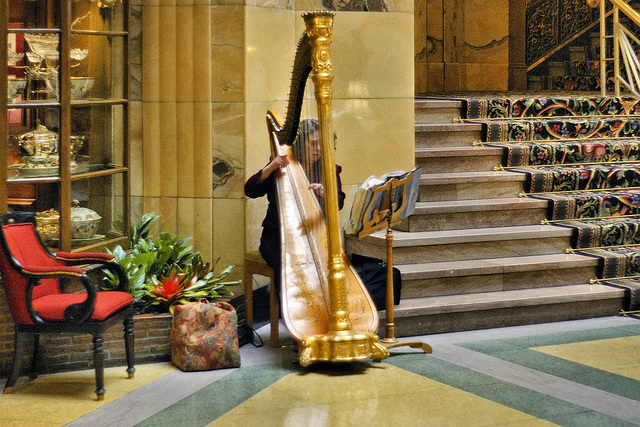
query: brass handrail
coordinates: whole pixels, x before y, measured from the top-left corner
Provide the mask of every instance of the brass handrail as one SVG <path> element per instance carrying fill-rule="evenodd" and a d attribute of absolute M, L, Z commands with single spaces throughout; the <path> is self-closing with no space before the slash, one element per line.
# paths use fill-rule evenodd
<path fill-rule="evenodd" d="M 640 41 L 627 29 L 620 23 L 620 11 L 635 24 L 640 27 L 640 13 L 634 9 L 625 0 L 608 0 L 613 7 L 612 11 L 606 12 L 606 0 L 587 0 L 587 4 L 592 8 L 600 7 L 600 67 L 601 95 L 606 97 L 606 88 L 607 80 L 606 73 L 607 61 L 613 61 L 613 68 L 614 90 L 615 96 L 619 97 L 621 84 L 636 96 L 640 97 L 640 63 L 629 38 L 640 46 Z M 606 18 L 609 14 L 613 14 L 613 31 L 611 35 L 607 35 Z M 613 57 L 606 58 L 607 41 L 610 37 L 613 42 Z M 621 75 L 620 62 L 621 56 L 625 66 L 626 79 Z"/>

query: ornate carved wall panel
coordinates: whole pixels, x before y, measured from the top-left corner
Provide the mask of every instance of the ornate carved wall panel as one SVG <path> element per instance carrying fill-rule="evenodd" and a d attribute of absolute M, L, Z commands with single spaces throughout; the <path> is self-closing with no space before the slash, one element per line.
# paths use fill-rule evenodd
<path fill-rule="evenodd" d="M 529 65 L 544 56 L 556 46 L 561 44 L 583 29 L 597 18 L 598 9 L 590 9 L 585 0 L 532 0 L 527 2 L 526 19 L 526 61 Z"/>

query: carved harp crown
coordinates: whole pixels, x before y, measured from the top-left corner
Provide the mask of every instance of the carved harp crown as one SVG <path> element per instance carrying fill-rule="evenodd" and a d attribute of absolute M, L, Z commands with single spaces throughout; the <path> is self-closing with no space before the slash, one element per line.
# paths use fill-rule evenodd
<path fill-rule="evenodd" d="M 293 144 L 297 136 L 304 97 L 305 89 L 308 77 L 312 70 L 311 61 L 311 47 L 307 33 L 305 32 L 299 41 L 297 46 L 290 85 L 289 96 L 284 125 L 282 124 L 277 116 L 274 117 L 272 110 L 267 113 L 267 118 L 274 133 L 275 133 L 280 144 L 291 145 Z"/>

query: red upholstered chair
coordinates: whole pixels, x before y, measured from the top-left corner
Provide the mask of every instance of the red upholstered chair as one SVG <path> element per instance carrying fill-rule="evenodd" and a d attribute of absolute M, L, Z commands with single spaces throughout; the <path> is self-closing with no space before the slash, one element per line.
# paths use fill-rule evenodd
<path fill-rule="evenodd" d="M 134 376 L 133 307 L 133 297 L 126 292 L 127 274 L 111 255 L 103 253 L 50 253 L 43 244 L 35 230 L 35 216 L 21 213 L 0 215 L 0 270 L 4 291 L 15 326 L 15 338 L 13 366 L 3 393 L 10 393 L 20 374 L 22 362 L 26 355 L 28 339 L 33 337 L 32 379 L 34 378 L 40 334 L 78 333 L 93 335 L 96 393 L 100 401 L 104 396 L 104 372 L 103 335 L 106 329 L 121 321 L 124 326 L 124 338 L 129 378 Z M 85 270 L 80 266 L 99 264 L 117 274 L 120 280 L 119 289 L 114 291 L 98 291 Z M 77 280 L 86 291 L 73 293 L 62 293 L 61 281 Z"/>

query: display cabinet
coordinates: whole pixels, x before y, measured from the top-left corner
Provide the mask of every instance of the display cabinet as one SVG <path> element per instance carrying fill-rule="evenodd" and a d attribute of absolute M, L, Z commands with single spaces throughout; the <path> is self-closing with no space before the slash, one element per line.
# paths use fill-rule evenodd
<path fill-rule="evenodd" d="M 6 142 L 0 145 L 0 179 L 6 183 L 0 193 L 0 211 L 35 211 L 41 237 L 53 250 L 80 251 L 121 244 L 126 240 L 129 221 L 129 90 L 128 86 L 129 66 L 129 6 L 127 0 L 1 0 L 7 5 L 0 10 L 5 35 L 1 39 L 6 43 L 0 50 L 0 63 L 5 62 L 5 78 L 0 78 L 0 90 L 7 94 L 4 114 L 8 118 L 0 126 L 0 133 Z"/>

